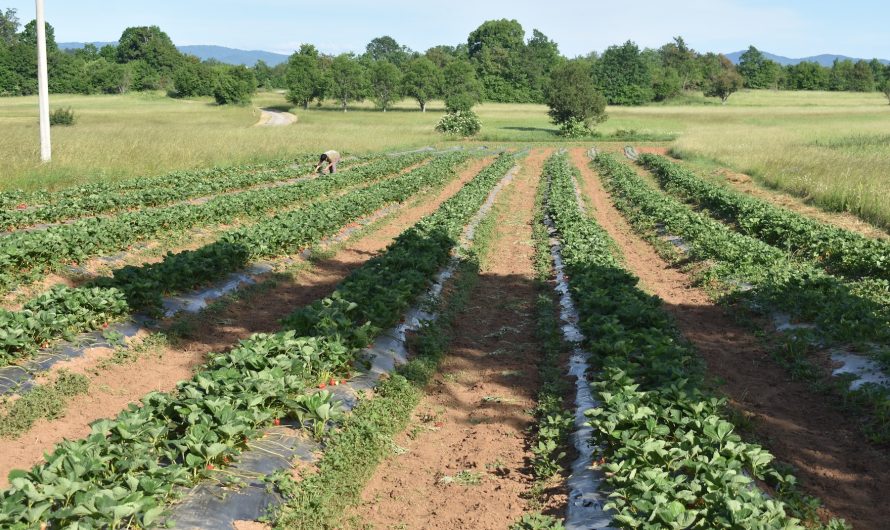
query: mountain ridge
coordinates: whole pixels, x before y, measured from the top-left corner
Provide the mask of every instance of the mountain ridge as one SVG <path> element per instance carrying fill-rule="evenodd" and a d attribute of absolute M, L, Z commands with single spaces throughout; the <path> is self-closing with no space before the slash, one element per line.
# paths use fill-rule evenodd
<path fill-rule="evenodd" d="M 864 59 L 835 54 L 822 54 L 800 58 L 791 58 L 760 50 L 764 57 L 777 63 L 783 66 L 794 65 L 804 62 L 815 62 L 823 66 L 831 67 L 835 60 L 851 60 L 855 62 L 862 60 L 869 61 L 872 59 Z M 740 57 L 746 50 L 734 52 L 724 55 L 735 64 L 738 64 Z M 878 59 L 884 65 L 890 64 L 890 60 L 884 59 Z"/>

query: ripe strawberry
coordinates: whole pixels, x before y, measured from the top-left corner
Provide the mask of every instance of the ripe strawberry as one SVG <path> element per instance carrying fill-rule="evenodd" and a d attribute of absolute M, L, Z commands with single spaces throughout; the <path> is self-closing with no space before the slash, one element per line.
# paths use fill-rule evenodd
<path fill-rule="evenodd" d="M 327 385 L 324 383 L 320 383 L 318 386 L 319 389 L 325 389 Z"/>
<path fill-rule="evenodd" d="M 107 329 L 109 326 L 110 325 L 106 322 L 107 323 L 103 323 L 102 327 L 103 329 Z"/>
<path fill-rule="evenodd" d="M 331 386 L 335 386 L 339 384 L 338 380 L 333 378 L 331 379 L 330 379 L 329 383 Z"/>
<path fill-rule="evenodd" d="M 26 203 L 19 203 L 16 208 L 19 210 L 23 210 L 27 208 L 28 207 Z"/>
<path fill-rule="evenodd" d="M 206 469 L 209 470 L 213 470 L 214 468 L 213 464 L 208 463 L 206 466 Z"/>
<path fill-rule="evenodd" d="M 225 464 L 229 464 L 230 460 L 228 457 L 223 457 L 222 462 Z"/>
<path fill-rule="evenodd" d="M 279 418 L 275 418 L 273 421 L 273 425 L 278 426 L 281 424 L 281 420 Z"/>

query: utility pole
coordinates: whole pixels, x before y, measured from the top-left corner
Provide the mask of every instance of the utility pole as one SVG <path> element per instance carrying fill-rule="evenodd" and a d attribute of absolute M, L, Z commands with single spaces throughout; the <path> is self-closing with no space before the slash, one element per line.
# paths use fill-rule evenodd
<path fill-rule="evenodd" d="M 44 6 L 44 0 L 36 0 L 36 13 L 38 57 L 39 113 L 40 136 L 41 146 L 41 161 L 45 163 L 51 161 L 51 145 L 49 111 L 47 59 L 46 34 Z"/>

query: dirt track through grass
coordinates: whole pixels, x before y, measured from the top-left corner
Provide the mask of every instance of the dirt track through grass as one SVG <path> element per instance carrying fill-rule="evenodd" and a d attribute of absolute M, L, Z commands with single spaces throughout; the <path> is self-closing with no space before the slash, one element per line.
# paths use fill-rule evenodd
<path fill-rule="evenodd" d="M 455 338 L 437 376 L 417 409 L 411 426 L 395 442 L 406 450 L 380 466 L 362 496 L 362 504 L 351 511 L 353 521 L 372 524 L 376 529 L 505 529 L 527 509 L 525 495 L 534 478 L 530 475 L 526 431 L 533 421 L 527 410 L 533 407 L 538 380 L 535 366 L 541 352 L 534 336 L 535 287 L 530 226 L 538 177 L 547 152 L 538 149 L 522 162 L 521 173 L 498 201 L 495 233 L 478 282 L 454 330 Z"/>
<path fill-rule="evenodd" d="M 822 499 L 830 515 L 845 519 L 856 528 L 873 529 L 886 528 L 887 516 L 884 497 L 890 489 L 890 461 L 882 451 L 868 444 L 854 422 L 825 397 L 810 390 L 805 383 L 789 380 L 785 371 L 772 360 L 759 339 L 738 324 L 731 314 L 713 302 L 703 290 L 693 287 L 691 277 L 667 264 L 650 245 L 637 236 L 617 210 L 592 169 L 583 150 L 572 150 L 573 163 L 582 171 L 581 187 L 596 209 L 591 213 L 618 244 L 629 270 L 640 277 L 642 288 L 665 300 L 665 308 L 675 319 L 685 338 L 691 342 L 704 359 L 710 373 L 720 385 L 719 390 L 729 398 L 731 405 L 750 421 L 752 433 L 781 461 L 793 465 L 805 491 Z"/>

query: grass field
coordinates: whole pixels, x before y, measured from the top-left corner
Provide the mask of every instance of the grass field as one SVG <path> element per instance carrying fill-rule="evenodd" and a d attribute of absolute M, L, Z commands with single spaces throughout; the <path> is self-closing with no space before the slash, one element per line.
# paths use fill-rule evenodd
<path fill-rule="evenodd" d="M 333 104 L 307 111 L 294 110 L 300 120 L 293 127 L 253 128 L 259 117 L 258 107 L 289 107 L 281 93 L 260 93 L 251 107 L 219 108 L 208 100 L 174 100 L 159 94 L 135 94 L 120 96 L 54 96 L 52 106 L 71 106 L 80 119 L 73 128 L 54 128 L 54 163 L 45 167 L 37 163 L 36 99 L 32 98 L 0 98 L 0 173 L 4 176 L 1 188 L 55 188 L 80 182 L 162 173 L 169 170 L 258 161 L 332 148 L 357 153 L 443 143 L 447 140 L 432 130 L 442 111 L 441 104 L 433 103 L 426 114 L 419 113 L 413 101 L 403 101 L 384 115 L 365 102 L 342 114 Z M 605 136 L 626 135 L 628 143 L 646 139 L 661 140 L 678 154 L 706 166 L 718 163 L 753 175 L 759 182 L 807 198 L 826 209 L 849 211 L 877 225 L 890 226 L 890 136 L 890 106 L 881 94 L 818 93 L 757 91 L 734 94 L 725 106 L 695 95 L 669 104 L 609 109 L 610 119 L 598 129 Z M 484 124 L 478 142 L 552 142 L 558 139 L 542 105 L 484 104 L 476 108 Z"/>

